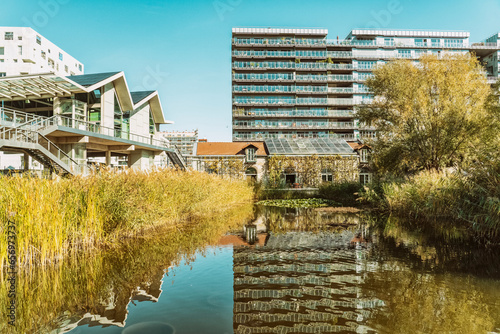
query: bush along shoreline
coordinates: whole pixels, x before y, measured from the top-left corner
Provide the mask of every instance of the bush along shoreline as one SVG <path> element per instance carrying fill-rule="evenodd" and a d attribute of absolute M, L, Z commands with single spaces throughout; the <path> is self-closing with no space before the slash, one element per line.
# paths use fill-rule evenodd
<path fill-rule="evenodd" d="M 103 171 L 83 177 L 81 176 L 51 180 L 28 177 L 0 177 L 0 228 L 3 235 L 11 235 L 10 240 L 6 237 L 0 239 L 0 263 L 5 266 L 8 260 L 9 242 L 15 240 L 16 254 L 15 266 L 19 267 L 52 263 L 63 258 L 71 252 L 116 244 L 122 239 L 152 233 L 157 229 L 188 222 L 197 217 L 215 215 L 233 206 L 254 201 L 252 188 L 244 181 L 224 179 L 216 176 L 198 172 L 185 172 L 166 169 L 159 169 L 147 172 L 127 170 L 121 172 Z"/>
<path fill-rule="evenodd" d="M 384 213 L 431 225 L 439 224 L 444 220 L 453 222 L 458 226 L 465 227 L 476 235 L 496 243 L 500 234 L 500 166 L 492 166 L 484 170 L 476 169 L 470 173 L 454 171 L 424 171 L 402 180 L 392 180 L 366 186 L 360 194 L 360 200 Z"/>

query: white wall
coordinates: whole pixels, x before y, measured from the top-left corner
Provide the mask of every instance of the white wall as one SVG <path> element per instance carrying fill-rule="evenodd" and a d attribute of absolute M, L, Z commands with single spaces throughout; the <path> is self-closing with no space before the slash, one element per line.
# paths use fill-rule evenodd
<path fill-rule="evenodd" d="M 0 27 L 0 47 L 4 47 L 4 55 L 0 55 L 0 73 L 6 73 L 7 76 L 25 74 L 54 72 L 59 76 L 79 75 L 84 73 L 84 67 L 82 63 L 54 44 L 31 28 L 19 27 Z M 13 40 L 5 40 L 5 32 L 13 32 Z M 22 54 L 19 54 L 18 46 L 22 46 Z M 37 35 L 41 40 L 41 44 L 37 44 Z M 53 67 L 49 65 L 49 59 L 53 60 Z M 45 60 L 42 56 L 42 51 L 45 52 Z M 61 52 L 63 60 L 58 57 Z"/>
<path fill-rule="evenodd" d="M 131 112 L 130 121 L 130 132 L 136 134 L 144 136 L 150 136 L 149 129 L 149 121 L 150 107 L 149 103 L 145 103 L 145 104 L 141 106 L 137 109 Z"/>

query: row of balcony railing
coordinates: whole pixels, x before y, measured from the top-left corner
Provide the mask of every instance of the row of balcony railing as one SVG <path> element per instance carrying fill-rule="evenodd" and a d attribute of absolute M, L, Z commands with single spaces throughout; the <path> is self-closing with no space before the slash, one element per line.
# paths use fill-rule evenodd
<path fill-rule="evenodd" d="M 232 53 L 233 56 L 239 56 L 262 57 L 280 57 L 307 58 L 343 58 L 347 59 L 352 58 L 352 52 L 348 51 L 286 51 L 254 50 L 233 50 Z"/>
<path fill-rule="evenodd" d="M 287 93 L 326 94 L 343 94 L 366 93 L 370 92 L 366 88 L 340 87 L 315 86 L 277 85 L 233 85 L 233 92 L 238 93 Z"/>
<path fill-rule="evenodd" d="M 247 110 L 243 109 L 237 109 L 233 111 L 233 117 L 242 117 L 259 118 L 268 117 L 300 117 L 353 117 L 355 112 L 352 110 L 338 110 L 316 109 L 291 109 L 283 110 L 251 109 Z"/>
<path fill-rule="evenodd" d="M 308 138 L 341 138 L 347 140 L 354 140 L 359 138 L 359 134 L 355 133 L 244 133 L 238 132 L 233 135 L 233 141 L 241 141 L 246 140 L 261 141 L 269 139 L 285 139 Z"/>
<path fill-rule="evenodd" d="M 303 63 L 297 62 L 245 62 L 233 62 L 232 67 L 233 69 L 254 70 L 280 69 L 303 70 L 370 70 L 376 68 L 376 63 L 368 64 L 338 64 L 323 62 L 305 62 Z"/>
<path fill-rule="evenodd" d="M 440 52 L 433 50 L 432 52 L 428 52 L 425 50 L 405 50 L 383 51 L 352 52 L 350 51 L 280 51 L 258 50 L 232 50 L 232 57 L 249 58 L 271 58 L 320 59 L 325 59 L 329 58 L 334 59 L 401 59 L 399 58 L 417 59 L 426 54 L 432 54 L 440 57 L 447 54 L 463 53 L 468 51 L 448 51 Z"/>
<path fill-rule="evenodd" d="M 372 100 L 368 98 L 361 99 L 345 98 L 315 98 L 311 97 L 305 98 L 281 97 L 269 97 L 247 96 L 238 96 L 233 99 L 233 104 L 236 105 L 321 105 L 338 106 L 349 105 L 368 104 L 372 102 Z"/>
<path fill-rule="evenodd" d="M 322 82 L 346 82 L 363 81 L 373 76 L 371 73 L 362 74 L 364 73 L 347 74 L 329 75 L 323 74 L 301 75 L 293 73 L 233 73 L 232 79 L 236 81 L 295 81 L 299 82 L 301 81 Z"/>
<path fill-rule="evenodd" d="M 491 48 L 495 49 L 500 47 L 498 43 L 487 43 L 483 42 L 470 44 L 466 41 L 448 41 L 444 40 L 436 41 L 431 39 L 427 42 L 421 41 L 413 41 L 407 40 L 403 41 L 387 40 L 382 41 L 378 40 L 339 40 L 317 39 L 287 38 L 232 38 L 232 44 L 238 46 L 275 46 L 279 47 L 294 46 L 311 46 L 315 47 L 338 46 L 365 47 L 421 47 L 444 48 Z"/>
<path fill-rule="evenodd" d="M 233 129 L 300 129 L 305 129 L 303 130 L 312 129 L 326 129 L 324 130 L 333 129 L 354 129 L 358 127 L 357 122 L 331 122 L 297 121 L 254 121 L 250 122 L 246 121 L 235 121 L 233 124 Z"/>
<path fill-rule="evenodd" d="M 145 144 L 170 148 L 168 141 L 162 138 L 155 138 L 154 135 L 146 136 L 137 134 L 112 127 L 106 127 L 94 122 L 90 122 L 74 118 L 61 115 L 56 115 L 49 117 L 38 116 L 7 108 L 0 108 L 0 126 L 13 127 L 20 127 L 32 131 L 39 131 L 52 126 L 61 126 L 83 131 L 85 131 L 107 136 L 119 138 Z"/>

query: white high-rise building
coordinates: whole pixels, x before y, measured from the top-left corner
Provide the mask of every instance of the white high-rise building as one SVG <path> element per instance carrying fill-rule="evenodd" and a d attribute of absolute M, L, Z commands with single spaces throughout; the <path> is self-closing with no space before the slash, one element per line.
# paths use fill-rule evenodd
<path fill-rule="evenodd" d="M 62 76 L 79 75 L 84 74 L 84 65 L 79 61 L 31 28 L 25 27 L 0 27 L 0 77 L 53 72 L 57 75 Z"/>
<path fill-rule="evenodd" d="M 0 77 L 53 72 L 57 75 L 62 76 L 80 75 L 84 74 L 84 65 L 79 61 L 60 48 L 30 27 L 0 27 Z M 0 170 L 8 168 L 21 169 L 27 156 L 23 157 L 19 154 L 5 154 L 0 151 Z M 33 166 L 30 159 L 31 168 L 38 168 L 35 161 Z"/>

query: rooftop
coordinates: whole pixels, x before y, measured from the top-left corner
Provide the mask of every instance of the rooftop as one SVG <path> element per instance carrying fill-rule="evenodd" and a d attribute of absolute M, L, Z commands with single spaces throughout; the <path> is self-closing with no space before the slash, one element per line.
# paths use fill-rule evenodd
<path fill-rule="evenodd" d="M 110 72 L 102 73 L 88 74 L 80 75 L 68 76 L 67 78 L 78 84 L 82 86 L 87 87 L 94 85 L 111 77 L 121 72 L 118 72 L 120 71 L 116 72 Z"/>
<path fill-rule="evenodd" d="M 154 91 L 141 91 L 137 92 L 130 92 L 134 104 L 136 104 L 138 103 L 150 95 L 156 92 Z"/>
<path fill-rule="evenodd" d="M 354 29 L 349 34 L 348 38 L 358 35 L 363 36 L 377 36 L 410 37 L 433 37 L 456 38 L 468 38 L 470 35 L 470 33 L 465 31 L 447 31 L 433 30 L 403 29 L 397 29 L 393 30 L 385 29 Z"/>
<path fill-rule="evenodd" d="M 301 138 L 295 139 L 273 138 L 265 141 L 270 155 L 350 155 L 354 154 L 353 149 L 344 139 L 330 138 Z"/>
<path fill-rule="evenodd" d="M 257 148 L 256 155 L 259 156 L 268 156 L 267 151 L 264 142 L 198 142 L 196 151 L 198 156 L 228 156 L 232 155 L 245 154 L 244 149 L 250 146 L 253 146 Z"/>
<path fill-rule="evenodd" d="M 270 28 L 257 27 L 253 28 L 249 27 L 243 27 L 239 28 L 232 28 L 232 34 L 268 34 L 273 35 L 271 34 L 278 35 L 286 34 L 303 35 L 318 35 L 325 36 L 329 33 L 327 29 L 317 28 Z"/>

